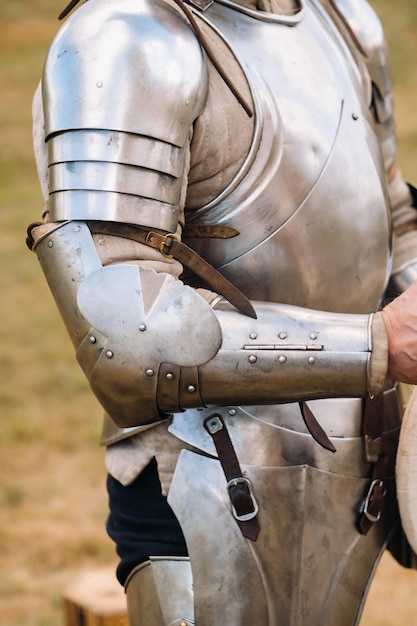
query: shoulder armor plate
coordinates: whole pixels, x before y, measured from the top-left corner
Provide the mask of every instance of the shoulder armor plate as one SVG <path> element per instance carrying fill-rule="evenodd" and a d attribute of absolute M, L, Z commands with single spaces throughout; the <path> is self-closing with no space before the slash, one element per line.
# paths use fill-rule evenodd
<path fill-rule="evenodd" d="M 46 60 L 43 81 L 46 137 L 70 129 L 108 129 L 148 136 L 182 147 L 191 124 L 201 111 L 205 101 L 207 90 L 207 72 L 205 56 L 190 26 L 178 11 L 164 0 L 90 0 L 70 17 L 53 42 Z"/>

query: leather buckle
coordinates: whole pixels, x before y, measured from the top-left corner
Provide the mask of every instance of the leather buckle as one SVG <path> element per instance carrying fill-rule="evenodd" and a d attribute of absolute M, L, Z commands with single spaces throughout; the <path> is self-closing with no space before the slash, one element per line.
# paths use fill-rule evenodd
<path fill-rule="evenodd" d="M 239 521 L 243 522 L 248 521 L 256 517 L 259 510 L 259 508 L 252 491 L 251 483 L 249 479 L 244 477 L 237 477 L 232 479 L 227 483 L 227 487 L 232 506 L 232 513 L 234 518 Z M 233 503 L 234 498 L 231 492 L 232 487 L 237 487 L 240 485 L 245 485 L 251 502 L 253 507 L 253 511 L 245 514 L 238 514 L 238 513 Z"/>
<path fill-rule="evenodd" d="M 367 494 L 361 508 L 361 512 L 365 515 L 368 520 L 374 523 L 380 519 L 382 512 L 384 502 L 383 502 L 386 492 L 384 481 L 380 479 L 377 479 L 372 481 Z"/>
<path fill-rule="evenodd" d="M 173 240 L 178 240 L 177 234 L 173 233 L 169 233 L 165 235 L 158 233 L 154 231 L 148 231 L 146 238 L 145 243 L 151 247 L 158 249 L 164 257 L 169 258 L 174 258 L 173 255 L 166 251 L 166 249 L 170 250 L 172 245 Z"/>

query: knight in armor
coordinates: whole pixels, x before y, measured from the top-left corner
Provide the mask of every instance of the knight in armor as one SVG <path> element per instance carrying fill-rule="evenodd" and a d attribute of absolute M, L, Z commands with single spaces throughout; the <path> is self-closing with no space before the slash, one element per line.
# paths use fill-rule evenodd
<path fill-rule="evenodd" d="M 116 575 L 126 590 L 131 625 L 350 626 L 358 624 L 368 589 L 381 554 L 388 547 L 403 565 L 412 566 L 414 554 L 403 532 L 396 497 L 395 462 L 402 417 L 401 383 L 417 384 L 417 218 L 414 187 L 405 183 L 396 165 L 392 99 L 387 53 L 381 24 L 365 0 L 89 0 L 61 17 L 67 18 L 51 46 L 34 103 L 34 142 L 45 205 L 42 221 L 30 227 L 29 236 L 76 351 L 76 357 L 105 413 L 102 444 L 106 446 L 110 508 L 108 528 L 121 560 Z"/>

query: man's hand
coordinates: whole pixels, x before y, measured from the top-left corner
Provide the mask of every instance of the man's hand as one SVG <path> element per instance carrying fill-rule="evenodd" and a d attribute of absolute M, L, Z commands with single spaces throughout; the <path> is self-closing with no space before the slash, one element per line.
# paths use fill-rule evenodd
<path fill-rule="evenodd" d="M 388 361 L 388 369 L 387 378 L 393 380 L 399 381 L 415 385 L 417 382 L 417 280 L 404 292 L 389 304 L 381 311 L 387 334 L 389 354 Z"/>

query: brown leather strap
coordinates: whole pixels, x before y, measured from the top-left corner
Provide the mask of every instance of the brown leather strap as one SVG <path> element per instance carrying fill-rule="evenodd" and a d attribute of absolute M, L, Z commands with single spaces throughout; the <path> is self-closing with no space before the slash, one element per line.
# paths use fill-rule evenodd
<path fill-rule="evenodd" d="M 190 9 L 185 4 L 183 0 L 173 0 L 183 12 L 187 18 L 200 44 L 218 73 L 249 117 L 253 117 L 253 110 L 251 105 L 245 98 L 231 79 L 223 69 L 220 62 L 217 58 L 196 21 Z"/>
<path fill-rule="evenodd" d="M 361 506 L 359 522 L 359 527 L 361 534 L 366 535 L 373 525 L 380 519 L 385 503 L 386 489 L 385 478 L 387 470 L 387 458 L 383 455 L 374 466 L 372 474 L 371 482 L 368 488 Z"/>
<path fill-rule="evenodd" d="M 323 447 L 328 450 L 332 452 L 336 452 L 336 448 L 330 440 L 306 402 L 300 402 L 299 404 L 302 416 L 305 424 L 310 433 L 315 440 Z"/>
<path fill-rule="evenodd" d="M 204 420 L 204 426 L 206 430 L 212 438 L 227 481 L 228 492 L 231 502 L 233 515 L 237 522 L 244 536 L 252 541 L 256 541 L 259 531 L 259 524 L 256 516 L 258 509 L 249 479 L 243 476 L 241 470 L 240 465 L 224 421 L 220 414 L 215 413 Z"/>
<path fill-rule="evenodd" d="M 377 463 L 383 451 L 382 449 L 383 443 L 382 438 L 384 423 L 384 403 L 383 392 L 372 398 L 367 398 L 365 401 L 363 421 L 362 431 L 364 450 L 363 448 L 364 461 L 372 463 Z"/>
<path fill-rule="evenodd" d="M 380 519 L 385 504 L 386 486 L 385 481 L 387 473 L 387 456 L 383 445 L 384 405 L 383 394 L 381 393 L 373 398 L 369 398 L 365 401 L 365 405 L 363 423 L 363 434 L 364 456 L 365 461 L 373 463 L 371 481 L 363 500 L 360 512 L 359 525 L 360 532 L 365 536 L 376 521 Z"/>
<path fill-rule="evenodd" d="M 91 233 L 96 234 L 111 235 L 130 239 L 159 250 L 164 257 L 174 258 L 190 269 L 201 278 L 202 278 L 209 287 L 225 298 L 243 314 L 256 319 L 256 312 L 247 297 L 198 254 L 185 244 L 178 240 L 175 234 L 163 234 L 156 231 L 142 229 L 128 224 L 93 221 L 88 223 Z M 221 227 L 224 239 L 227 234 L 227 227 Z"/>
<path fill-rule="evenodd" d="M 240 231 L 228 226 L 213 225 L 195 224 L 191 224 L 187 223 L 184 228 L 183 233 L 183 237 L 188 238 L 206 238 L 227 239 L 232 238 L 238 235 Z"/>
<path fill-rule="evenodd" d="M 65 18 L 70 12 L 79 2 L 81 0 L 71 0 L 61 13 L 59 14 L 58 19 L 61 20 Z"/>

